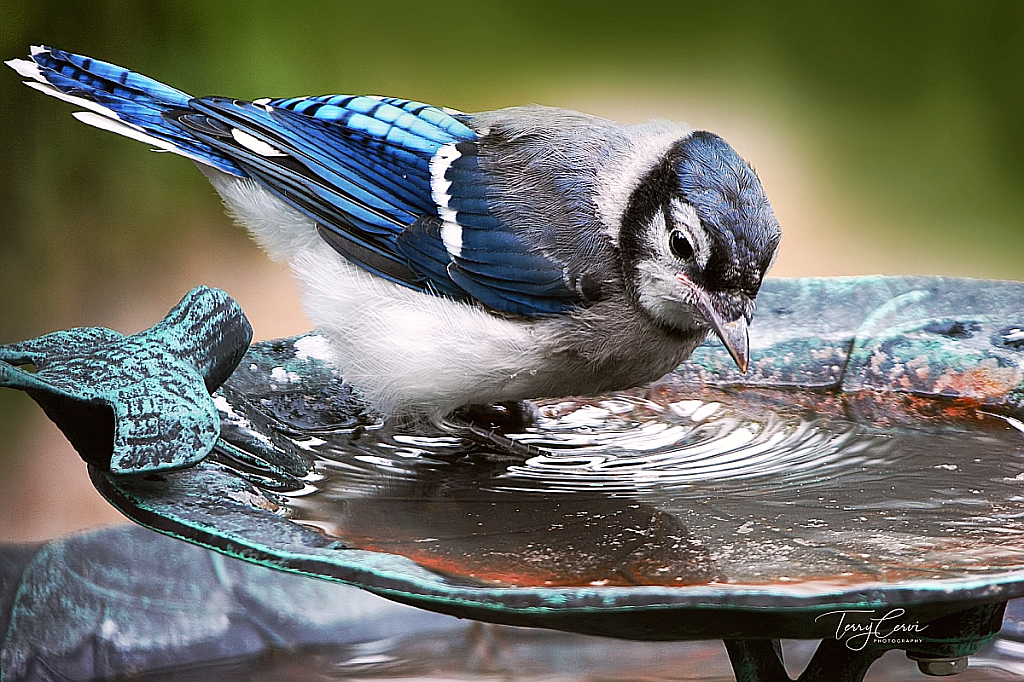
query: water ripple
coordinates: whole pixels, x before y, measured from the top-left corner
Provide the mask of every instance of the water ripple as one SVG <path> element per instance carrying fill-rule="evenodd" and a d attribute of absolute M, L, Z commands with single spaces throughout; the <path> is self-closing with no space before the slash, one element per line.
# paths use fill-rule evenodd
<path fill-rule="evenodd" d="M 765 478 L 770 485 L 806 483 L 887 457 L 889 440 L 856 424 L 835 420 L 807 420 L 770 414 L 751 417 L 732 414 L 720 404 L 689 401 L 684 410 L 668 410 L 652 419 L 624 421 L 612 411 L 588 405 L 561 416 L 543 421 L 538 429 L 517 439 L 547 451 L 521 464 L 508 467 L 501 487 L 514 489 L 543 487 L 556 492 L 599 487 L 606 491 L 625 491 L 651 487 L 686 488 L 696 483 Z M 603 417 L 605 429 L 598 429 Z"/>

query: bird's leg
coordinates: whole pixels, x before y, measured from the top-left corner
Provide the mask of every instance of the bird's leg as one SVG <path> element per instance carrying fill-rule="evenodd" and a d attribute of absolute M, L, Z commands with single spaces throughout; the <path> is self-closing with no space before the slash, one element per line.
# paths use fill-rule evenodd
<path fill-rule="evenodd" d="M 508 401 L 500 403 L 485 405 L 470 405 L 460 408 L 438 422 L 437 426 L 443 431 L 494 450 L 491 454 L 500 459 L 525 459 L 540 455 L 543 451 L 534 446 L 511 439 L 505 434 L 520 432 L 536 422 L 536 407 L 531 403 L 523 401 Z"/>
<path fill-rule="evenodd" d="M 518 433 L 537 423 L 538 410 L 535 405 L 527 401 L 506 401 L 501 403 L 467 405 L 454 411 L 451 416 L 455 416 L 482 428 L 487 428 L 504 433 Z"/>

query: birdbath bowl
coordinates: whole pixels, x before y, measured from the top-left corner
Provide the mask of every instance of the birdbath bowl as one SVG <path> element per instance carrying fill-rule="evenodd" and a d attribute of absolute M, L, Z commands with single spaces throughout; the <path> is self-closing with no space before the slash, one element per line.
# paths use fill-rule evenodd
<path fill-rule="evenodd" d="M 1024 593 L 1024 284 L 935 278 L 873 278 L 767 280 L 752 328 L 751 370 L 740 376 L 723 348 L 709 342 L 679 369 L 651 386 L 609 396 L 538 401 L 534 424 L 508 437 L 531 453 L 519 458 L 431 427 L 382 424 L 325 361 L 331 342 L 316 333 L 254 345 L 214 397 L 221 420 L 220 439 L 209 456 L 187 468 L 124 474 L 89 466 L 95 487 L 126 516 L 146 526 L 217 551 L 275 568 L 354 585 L 399 602 L 480 621 L 641 640 L 723 639 L 739 680 L 786 680 L 778 639 L 822 639 L 801 680 L 860 680 L 874 659 L 889 649 L 903 649 L 928 674 L 954 674 L 999 630 L 1005 602 Z"/>

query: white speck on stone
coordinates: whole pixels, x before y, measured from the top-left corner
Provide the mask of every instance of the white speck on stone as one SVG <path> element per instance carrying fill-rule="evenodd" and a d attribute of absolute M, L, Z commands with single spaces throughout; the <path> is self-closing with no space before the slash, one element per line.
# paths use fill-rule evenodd
<path fill-rule="evenodd" d="M 1004 343 L 1016 342 L 1019 341 L 1024 340 L 1024 330 L 1014 328 L 1013 330 L 1003 336 Z"/>
<path fill-rule="evenodd" d="M 329 362 L 332 356 L 330 341 L 324 337 L 319 335 L 308 335 L 295 340 L 293 345 L 297 359 L 307 360 L 311 359 Z"/>
<path fill-rule="evenodd" d="M 266 511 L 276 511 L 278 507 L 263 495 L 241 490 L 226 493 L 225 497 L 233 501 L 256 508 L 262 509 Z"/>
<path fill-rule="evenodd" d="M 307 439 L 293 441 L 297 446 L 305 450 L 312 450 L 318 446 L 322 445 L 327 441 L 316 437 L 310 437 Z"/>
<path fill-rule="evenodd" d="M 214 405 L 221 413 L 225 414 L 228 418 L 234 422 L 244 422 L 248 424 L 247 420 L 237 414 L 234 410 L 232 406 L 224 396 L 220 394 L 214 394 L 212 398 Z"/>
<path fill-rule="evenodd" d="M 114 620 L 107 618 L 100 624 L 100 634 L 104 639 L 109 640 L 118 633 L 118 628 L 117 624 Z"/>
<path fill-rule="evenodd" d="M 282 367 L 275 367 L 270 374 L 271 381 L 278 383 L 297 383 L 301 381 L 301 377 L 296 372 L 288 372 Z"/>

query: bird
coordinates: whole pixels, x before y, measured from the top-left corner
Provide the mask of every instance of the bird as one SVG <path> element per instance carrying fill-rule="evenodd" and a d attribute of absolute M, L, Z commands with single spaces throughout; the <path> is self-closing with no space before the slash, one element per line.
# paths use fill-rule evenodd
<path fill-rule="evenodd" d="M 301 288 L 304 313 L 328 340 L 328 359 L 373 408 L 385 416 L 437 422 L 463 406 L 610 393 L 649 383 L 674 369 L 713 333 L 744 373 L 749 363 L 749 327 L 759 289 L 778 252 L 781 229 L 756 172 L 720 135 L 659 119 L 630 125 L 571 110 L 532 104 L 471 113 L 390 96 L 330 95 L 242 100 L 221 96 L 196 97 L 114 64 L 45 46 L 33 46 L 29 58 L 6 61 L 34 89 L 82 108 L 72 115 L 80 121 L 191 159 L 210 181 L 237 222 L 242 223 L 272 259 L 289 262 Z"/>

